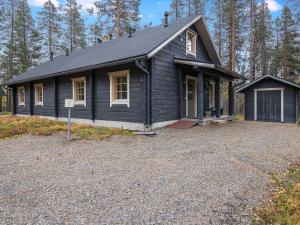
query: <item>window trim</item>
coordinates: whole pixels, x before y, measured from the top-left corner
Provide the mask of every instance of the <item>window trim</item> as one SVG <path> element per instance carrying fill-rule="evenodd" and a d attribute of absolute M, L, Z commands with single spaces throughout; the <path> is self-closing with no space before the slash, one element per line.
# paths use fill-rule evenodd
<path fill-rule="evenodd" d="M 82 77 L 80 77 L 72 78 L 72 95 L 74 96 L 72 96 L 74 104 L 75 105 L 84 105 L 82 106 L 86 107 L 86 77 L 84 76 Z M 75 95 L 76 97 L 75 90 L 75 82 L 77 82 L 78 81 L 84 81 L 84 100 L 75 100 Z"/>
<path fill-rule="evenodd" d="M 110 82 L 110 107 L 112 107 L 114 105 L 127 105 L 128 109 L 130 106 L 130 71 L 128 70 L 123 70 L 119 71 L 113 72 L 108 73 Z M 113 100 L 112 89 L 113 82 L 113 78 L 120 76 L 125 74 L 126 72 L 127 80 L 127 99 L 117 100 Z"/>
<path fill-rule="evenodd" d="M 35 106 L 43 106 L 43 96 L 44 98 L 43 89 L 43 84 L 41 83 L 37 84 L 34 84 L 35 94 Z M 42 95 L 42 100 L 40 103 L 37 99 L 37 87 L 41 87 Z"/>
<path fill-rule="evenodd" d="M 25 100 L 26 96 L 25 91 L 25 86 L 19 86 L 18 89 L 18 105 L 20 106 L 24 106 L 25 108 Z M 24 91 L 24 100 L 22 103 L 20 100 L 20 96 L 21 98 L 20 94 L 20 90 L 23 89 Z"/>
<path fill-rule="evenodd" d="M 189 28 L 186 32 L 186 55 L 191 55 L 195 57 L 196 59 L 197 49 L 197 33 L 196 33 L 190 29 Z M 194 43 L 195 45 L 195 51 L 193 52 L 194 51 L 189 51 L 187 48 L 188 35 L 190 34 L 194 35 L 194 39 L 192 39 L 196 42 Z"/>

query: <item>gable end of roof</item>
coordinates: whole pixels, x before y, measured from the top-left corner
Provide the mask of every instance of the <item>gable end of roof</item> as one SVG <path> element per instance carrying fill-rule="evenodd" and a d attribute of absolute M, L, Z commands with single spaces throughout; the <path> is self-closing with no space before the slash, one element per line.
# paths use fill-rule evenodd
<path fill-rule="evenodd" d="M 249 88 L 255 84 L 260 82 L 261 81 L 265 79 L 268 79 L 269 78 L 274 80 L 285 84 L 296 88 L 300 89 L 300 85 L 284 79 L 269 75 L 267 75 L 262 77 L 261 77 L 249 83 L 238 89 L 237 90 L 236 92 L 241 92 Z"/>

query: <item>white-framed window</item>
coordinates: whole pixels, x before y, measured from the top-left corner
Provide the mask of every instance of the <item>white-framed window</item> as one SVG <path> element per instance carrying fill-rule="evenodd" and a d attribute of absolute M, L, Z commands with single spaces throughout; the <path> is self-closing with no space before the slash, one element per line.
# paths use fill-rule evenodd
<path fill-rule="evenodd" d="M 109 73 L 110 83 L 110 106 L 112 106 L 114 104 L 126 104 L 129 108 L 129 82 L 130 74 L 129 70 L 122 70 L 124 71 L 120 71 Z"/>
<path fill-rule="evenodd" d="M 39 105 L 43 106 L 43 84 L 36 84 L 34 85 L 35 91 L 35 105 Z"/>
<path fill-rule="evenodd" d="M 72 79 L 73 95 L 73 100 L 75 105 L 82 105 L 86 106 L 86 78 L 84 77 L 80 77 Z"/>
<path fill-rule="evenodd" d="M 189 54 L 190 54 L 196 57 L 196 48 L 197 38 L 197 34 L 194 32 L 190 30 L 187 30 L 186 33 L 186 53 Z"/>
<path fill-rule="evenodd" d="M 25 106 L 25 88 L 24 86 L 20 86 L 19 88 L 18 86 L 18 105 L 21 106 Z"/>

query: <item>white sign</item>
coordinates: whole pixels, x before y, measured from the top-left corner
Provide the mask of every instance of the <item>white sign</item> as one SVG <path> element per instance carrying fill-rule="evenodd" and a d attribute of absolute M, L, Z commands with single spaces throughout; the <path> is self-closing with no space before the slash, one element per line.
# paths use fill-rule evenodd
<path fill-rule="evenodd" d="M 74 107 L 74 103 L 73 99 L 65 99 L 65 107 L 68 108 L 73 108 Z"/>

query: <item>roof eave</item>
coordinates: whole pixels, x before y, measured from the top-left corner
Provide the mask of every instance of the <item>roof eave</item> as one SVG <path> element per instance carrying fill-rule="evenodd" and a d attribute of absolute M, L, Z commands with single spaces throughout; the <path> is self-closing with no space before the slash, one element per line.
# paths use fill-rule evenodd
<path fill-rule="evenodd" d="M 128 63 L 133 62 L 138 60 L 147 59 L 147 55 L 141 55 L 143 56 L 138 56 L 136 57 L 119 60 L 101 64 L 94 65 L 86 67 L 78 68 L 66 71 L 64 71 L 47 75 L 44 75 L 32 78 L 25 79 L 19 80 L 14 81 L 13 79 L 7 82 L 7 83 L 9 86 L 21 83 L 38 80 L 50 78 L 54 77 L 59 76 L 67 75 L 76 73 L 89 71 L 91 70 L 100 69 L 108 67 L 115 66 Z"/>

